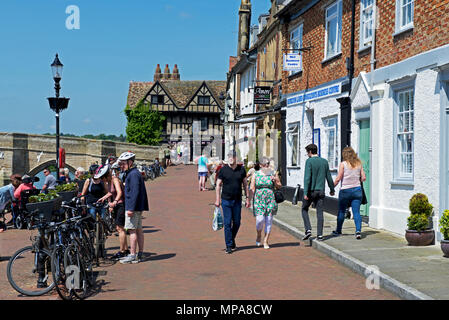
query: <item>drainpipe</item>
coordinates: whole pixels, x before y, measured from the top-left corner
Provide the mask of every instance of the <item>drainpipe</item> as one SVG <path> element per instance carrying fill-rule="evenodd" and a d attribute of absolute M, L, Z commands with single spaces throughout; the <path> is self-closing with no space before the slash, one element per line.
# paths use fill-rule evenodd
<path fill-rule="evenodd" d="M 374 89 L 373 88 L 373 74 L 375 66 L 375 61 L 376 63 L 375 56 L 376 34 L 377 17 L 377 13 L 376 0 L 374 0 L 373 3 L 373 30 L 371 49 L 371 58 L 370 62 L 371 66 L 370 85 L 370 90 Z"/>

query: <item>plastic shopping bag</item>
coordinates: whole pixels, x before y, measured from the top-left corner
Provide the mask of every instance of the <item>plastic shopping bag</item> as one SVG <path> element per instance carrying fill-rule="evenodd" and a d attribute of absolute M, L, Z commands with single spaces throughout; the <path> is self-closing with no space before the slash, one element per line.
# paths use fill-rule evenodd
<path fill-rule="evenodd" d="M 217 231 L 223 228 L 223 216 L 220 207 L 215 207 L 214 212 L 213 222 L 212 227 L 214 231 Z"/>

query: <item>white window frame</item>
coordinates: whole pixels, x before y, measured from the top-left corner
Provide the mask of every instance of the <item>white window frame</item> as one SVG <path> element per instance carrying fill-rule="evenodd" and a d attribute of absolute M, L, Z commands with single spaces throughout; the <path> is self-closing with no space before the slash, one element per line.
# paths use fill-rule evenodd
<path fill-rule="evenodd" d="M 298 25 L 291 29 L 289 33 L 289 37 L 290 49 L 299 49 L 303 47 L 303 25 L 302 23 Z M 303 71 L 302 58 L 302 54 L 299 50 L 297 53 L 301 54 L 300 55 L 300 70 L 296 71 L 290 71 L 288 75 L 292 75 Z M 297 31 L 297 35 L 293 38 L 293 33 L 294 35 L 295 31 Z M 297 46 L 292 45 L 297 42 L 299 42 Z M 296 51 L 291 51 L 292 53 L 296 53 Z"/>
<path fill-rule="evenodd" d="M 396 0 L 396 10 L 395 29 L 396 33 L 397 33 L 408 30 L 414 27 L 414 0 Z M 411 14 L 411 21 L 407 22 L 407 23 L 403 21 L 404 14 L 406 14 L 405 10 L 409 9 L 407 8 L 410 8 Z"/>
<path fill-rule="evenodd" d="M 300 148 L 300 122 L 294 122 L 287 125 L 288 129 L 286 132 L 288 135 L 289 146 L 290 148 L 289 167 L 295 168 L 299 168 L 300 166 L 301 155 Z M 297 136 L 297 142 L 296 146 L 297 150 L 296 159 L 296 164 L 293 163 L 293 149 L 294 151 L 293 140 L 294 136 Z"/>
<path fill-rule="evenodd" d="M 329 169 L 334 170 L 338 169 L 339 162 L 338 135 L 338 116 L 329 117 L 323 120 L 324 131 L 326 150 L 325 156 L 329 164 Z M 329 157 L 329 153 L 330 149 L 329 147 L 332 143 L 334 151 L 333 158 Z M 331 131 L 334 131 L 334 138 L 332 142 L 329 141 Z"/>
<path fill-rule="evenodd" d="M 375 15 L 374 0 L 361 0 L 360 3 L 360 42 L 359 49 L 363 49 L 371 46 L 373 39 L 374 27 Z M 367 36 L 365 30 L 366 32 L 366 25 L 370 25 L 368 30 L 371 30 L 371 35 Z M 367 16 L 368 13 L 371 16 Z"/>
<path fill-rule="evenodd" d="M 414 118 L 415 104 L 414 106 L 415 95 L 415 91 L 414 87 L 409 87 L 407 88 L 402 88 L 397 90 L 394 95 L 394 147 L 393 156 L 394 160 L 393 177 L 393 181 L 408 181 L 412 182 L 414 178 L 414 163 L 415 159 L 414 154 L 415 149 L 414 138 L 414 126 L 415 128 Z M 403 151 L 403 147 L 401 137 L 411 135 L 411 151 Z M 411 156 L 410 171 L 404 170 L 402 159 L 407 156 Z M 405 98 L 407 94 L 412 96 L 410 100 L 404 105 L 401 112 L 401 101 L 404 101 L 401 96 Z M 404 125 L 408 122 L 408 128 Z M 406 161 L 406 167 L 410 166 Z M 405 109 L 407 105 L 408 110 Z"/>
<path fill-rule="evenodd" d="M 341 54 L 342 30 L 342 0 L 338 0 L 327 7 L 325 11 L 325 46 L 324 50 L 325 56 L 325 61 L 337 55 Z M 336 47 L 334 52 L 328 52 L 329 34 L 328 26 L 328 22 L 334 20 L 332 19 L 337 19 L 337 25 L 336 23 L 337 28 L 336 37 Z M 336 12 L 330 16 L 328 16 L 328 12 L 336 6 L 337 8 Z"/>

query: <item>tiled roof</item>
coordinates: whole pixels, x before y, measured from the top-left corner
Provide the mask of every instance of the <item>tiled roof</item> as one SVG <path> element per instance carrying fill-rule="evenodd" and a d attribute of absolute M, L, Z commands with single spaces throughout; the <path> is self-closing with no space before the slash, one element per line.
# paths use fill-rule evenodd
<path fill-rule="evenodd" d="M 140 100 L 146 95 L 153 85 L 155 83 L 151 82 L 130 82 L 127 103 L 130 107 L 135 107 Z"/>
<path fill-rule="evenodd" d="M 221 92 L 226 93 L 226 81 L 175 81 L 171 80 L 167 81 L 158 81 L 164 89 L 173 100 L 178 108 L 183 109 L 191 99 L 204 82 L 210 90 L 222 108 L 223 103 L 219 98 Z M 135 107 L 137 103 L 147 95 L 149 91 L 156 82 L 130 82 L 127 104 L 131 107 Z"/>

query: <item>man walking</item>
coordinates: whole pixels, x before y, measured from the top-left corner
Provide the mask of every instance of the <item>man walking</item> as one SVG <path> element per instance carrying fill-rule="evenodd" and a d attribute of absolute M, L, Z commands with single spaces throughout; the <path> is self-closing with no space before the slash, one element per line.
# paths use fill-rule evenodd
<path fill-rule="evenodd" d="M 118 159 L 122 171 L 125 171 L 125 220 L 125 224 L 124 228 L 130 232 L 130 254 L 121 260 L 119 261 L 123 264 L 130 263 L 138 263 L 142 258 L 144 246 L 144 236 L 142 226 L 142 211 L 148 211 L 149 209 L 148 200 L 144 182 L 142 176 L 138 170 L 134 165 L 135 159 L 135 154 L 128 152 L 124 152 Z M 138 254 L 136 254 L 138 244 L 139 250 Z"/>
<path fill-rule="evenodd" d="M 228 155 L 228 165 L 223 167 L 219 172 L 219 173 L 216 185 L 216 199 L 215 206 L 219 207 L 221 203 L 223 214 L 224 229 L 226 248 L 226 253 L 231 254 L 236 247 L 235 239 L 240 226 L 242 201 L 242 184 L 243 186 L 246 198 L 246 207 L 250 208 L 250 200 L 248 197 L 248 187 L 246 177 L 246 172 L 243 166 L 237 165 L 236 152 L 232 150 Z"/>
<path fill-rule="evenodd" d="M 312 230 L 309 217 L 308 210 L 312 202 L 315 204 L 317 216 L 317 240 L 322 241 L 323 239 L 323 226 L 324 222 L 323 211 L 323 200 L 325 197 L 325 183 L 326 179 L 331 192 L 330 195 L 335 195 L 334 184 L 330 173 L 328 161 L 318 156 L 318 147 L 314 144 L 310 144 L 305 148 L 309 159 L 308 158 L 305 165 L 304 186 L 304 198 L 302 204 L 302 215 L 306 232 L 306 233 L 302 240 L 308 240 L 312 234 L 311 231 Z"/>

